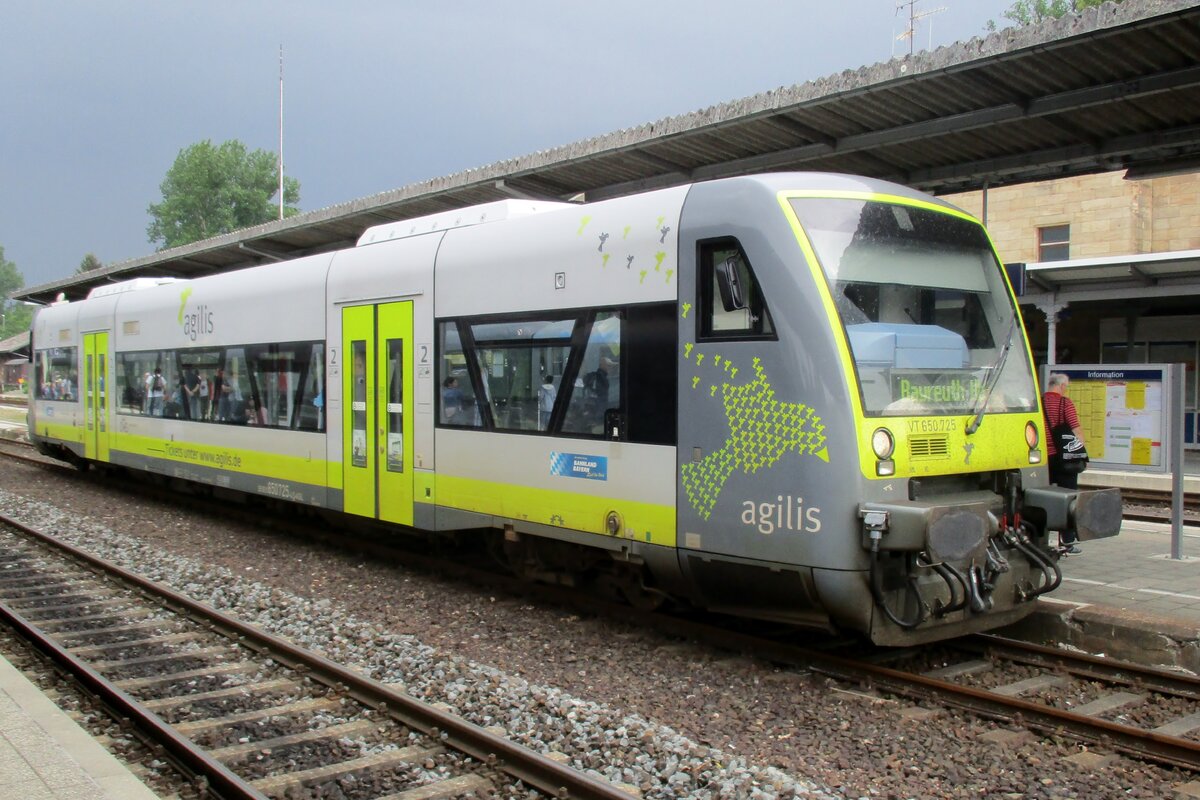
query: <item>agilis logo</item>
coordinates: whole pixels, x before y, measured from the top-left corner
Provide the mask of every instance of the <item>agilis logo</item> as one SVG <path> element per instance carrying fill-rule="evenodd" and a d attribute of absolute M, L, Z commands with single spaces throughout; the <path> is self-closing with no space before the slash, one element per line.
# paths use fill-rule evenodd
<path fill-rule="evenodd" d="M 214 312 L 208 308 L 206 304 L 198 304 L 193 306 L 189 312 L 187 308 L 188 301 L 192 293 L 192 287 L 187 287 L 181 293 L 181 300 L 178 315 L 178 320 L 183 330 L 184 335 L 193 342 L 200 336 L 214 333 Z"/>

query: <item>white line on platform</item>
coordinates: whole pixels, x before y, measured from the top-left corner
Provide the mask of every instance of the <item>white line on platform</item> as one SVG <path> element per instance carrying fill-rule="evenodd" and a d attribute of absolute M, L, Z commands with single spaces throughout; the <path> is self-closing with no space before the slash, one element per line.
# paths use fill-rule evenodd
<path fill-rule="evenodd" d="M 1129 587 L 1118 584 L 1085 579 L 1064 577 L 1063 582 L 1098 586 L 1116 590 L 1150 594 L 1158 596 L 1162 596 L 1194 601 L 1200 600 L 1200 596 L 1154 589 Z"/>

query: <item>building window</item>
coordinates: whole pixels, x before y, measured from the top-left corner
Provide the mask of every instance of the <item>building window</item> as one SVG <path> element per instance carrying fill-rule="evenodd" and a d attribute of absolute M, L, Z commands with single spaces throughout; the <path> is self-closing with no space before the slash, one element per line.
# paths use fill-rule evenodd
<path fill-rule="evenodd" d="M 1063 261 L 1069 259 L 1070 239 L 1070 224 L 1063 224 L 1038 228 L 1038 248 L 1039 262 L 1056 261 Z"/>

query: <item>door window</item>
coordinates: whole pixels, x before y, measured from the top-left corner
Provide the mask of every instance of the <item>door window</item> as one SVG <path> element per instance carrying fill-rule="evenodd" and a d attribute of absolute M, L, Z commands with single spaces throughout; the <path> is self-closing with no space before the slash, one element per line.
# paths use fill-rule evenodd
<path fill-rule="evenodd" d="M 98 404 L 99 414 L 98 425 L 101 432 L 106 431 L 106 391 L 107 377 L 106 372 L 107 358 L 105 353 L 98 353 L 96 357 L 96 362 L 98 374 Z"/>
<path fill-rule="evenodd" d="M 388 389 L 386 412 L 387 416 L 387 470 L 391 472 L 404 472 L 403 412 L 403 339 L 398 339 L 387 339 L 386 385 Z"/>
<path fill-rule="evenodd" d="M 367 399 L 366 378 L 367 369 L 366 358 L 366 342 L 362 340 L 352 342 L 351 348 L 352 358 L 352 396 L 351 401 L 352 423 L 352 447 L 351 462 L 353 466 L 365 468 L 368 463 Z"/>

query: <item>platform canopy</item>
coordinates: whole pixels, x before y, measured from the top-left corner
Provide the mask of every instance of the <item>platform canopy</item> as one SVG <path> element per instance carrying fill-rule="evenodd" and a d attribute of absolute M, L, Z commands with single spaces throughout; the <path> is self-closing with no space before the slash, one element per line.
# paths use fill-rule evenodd
<path fill-rule="evenodd" d="M 1079 302 L 1106 303 L 1114 307 L 1129 309 L 1133 298 L 1154 300 L 1164 307 L 1180 305 L 1194 309 L 1196 296 L 1200 294 L 1200 249 L 1046 262 L 1025 265 L 1026 281 L 1021 303 L 1044 307 Z"/>
<path fill-rule="evenodd" d="M 511 197 L 589 201 L 695 181 L 756 172 L 787 170 L 837 171 L 887 179 L 938 194 L 1120 169 L 1135 177 L 1200 170 L 1200 4 L 1178 0 L 1127 0 L 1035 26 L 1005 29 L 988 36 L 857 69 L 451 175 L 146 256 L 24 290 L 16 297 L 37 302 L 82 298 L 96 285 L 136 277 L 191 277 L 348 247 L 370 226 Z"/>

